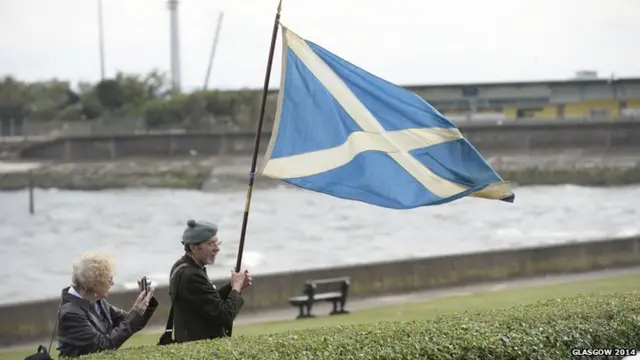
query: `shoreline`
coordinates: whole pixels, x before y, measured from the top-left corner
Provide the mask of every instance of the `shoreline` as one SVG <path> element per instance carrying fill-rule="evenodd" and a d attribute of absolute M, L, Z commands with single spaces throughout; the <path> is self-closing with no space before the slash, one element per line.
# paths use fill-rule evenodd
<path fill-rule="evenodd" d="M 163 160 L 153 159 L 127 159 L 113 161 L 85 162 L 62 162 L 40 163 L 40 168 L 33 171 L 33 186 L 39 188 L 53 188 L 69 190 L 97 190 L 131 188 L 155 188 L 196 189 L 212 191 L 222 188 L 226 190 L 247 187 L 251 158 L 248 156 L 228 156 L 224 157 L 205 157 L 175 158 Z M 573 184 L 587 186 L 606 186 L 627 185 L 640 183 L 640 155 L 614 154 L 585 154 L 581 152 L 566 152 L 562 153 L 496 155 L 485 158 L 502 177 L 516 186 Z M 25 170 L 26 162 L 0 163 L 0 190 L 21 190 L 29 187 L 29 173 Z M 258 176 L 255 182 L 255 188 L 269 188 L 287 184 L 281 181 Z"/>

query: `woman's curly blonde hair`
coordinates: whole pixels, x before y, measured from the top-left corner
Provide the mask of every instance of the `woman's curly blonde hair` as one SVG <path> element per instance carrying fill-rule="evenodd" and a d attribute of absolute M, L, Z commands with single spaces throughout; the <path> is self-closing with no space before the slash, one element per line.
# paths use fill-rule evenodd
<path fill-rule="evenodd" d="M 74 260 L 73 264 L 72 281 L 72 285 L 76 290 L 80 290 L 92 292 L 98 288 L 110 285 L 112 281 L 114 263 L 109 255 L 104 253 L 90 251 L 92 252 L 85 252 Z"/>

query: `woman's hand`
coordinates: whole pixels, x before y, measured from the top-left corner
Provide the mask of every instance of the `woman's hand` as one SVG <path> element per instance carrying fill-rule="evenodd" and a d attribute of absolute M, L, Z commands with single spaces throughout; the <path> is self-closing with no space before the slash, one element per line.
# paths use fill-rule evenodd
<path fill-rule="evenodd" d="M 141 291 L 133 305 L 132 310 L 137 312 L 141 315 L 143 315 L 146 310 L 153 295 L 154 289 L 150 289 L 148 293 Z"/>

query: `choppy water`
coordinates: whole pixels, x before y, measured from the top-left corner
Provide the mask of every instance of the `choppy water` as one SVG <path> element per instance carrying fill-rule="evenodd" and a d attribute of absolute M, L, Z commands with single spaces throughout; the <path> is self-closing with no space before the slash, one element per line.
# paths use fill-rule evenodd
<path fill-rule="evenodd" d="M 243 263 L 255 274 L 442 254 L 576 241 L 604 237 L 625 236 L 640 233 L 640 186 L 613 188 L 591 188 L 572 186 L 542 186 L 516 189 L 517 198 L 514 204 L 478 199 L 464 199 L 443 205 L 406 211 L 390 210 L 291 188 L 254 190 Z M 0 192 L 0 279 L 0 303 L 58 296 L 60 289 L 69 283 L 72 259 L 86 249 L 106 250 L 117 258 L 116 287 L 131 287 L 141 275 L 148 275 L 159 284 L 166 283 L 170 266 L 182 253 L 180 238 L 186 222 L 191 217 L 219 222 L 221 229 L 219 236 L 224 242 L 218 262 L 208 270 L 212 277 L 227 276 L 235 262 L 246 192 L 208 193 L 185 190 L 137 190 L 81 191 L 36 190 L 36 214 L 29 216 L 27 191 Z"/>

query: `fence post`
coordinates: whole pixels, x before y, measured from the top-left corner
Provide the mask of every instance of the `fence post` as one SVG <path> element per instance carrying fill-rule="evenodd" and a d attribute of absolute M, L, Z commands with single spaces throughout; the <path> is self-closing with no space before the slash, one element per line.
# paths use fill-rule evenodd
<path fill-rule="evenodd" d="M 34 186 L 33 171 L 29 169 L 28 174 L 28 183 L 29 203 L 29 212 L 32 216 L 34 213 Z"/>

